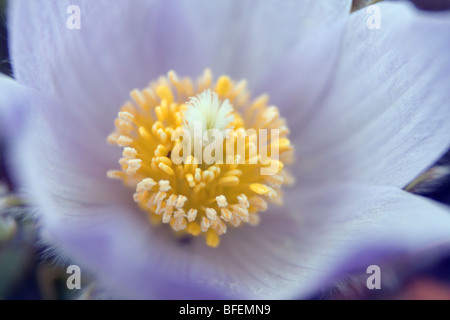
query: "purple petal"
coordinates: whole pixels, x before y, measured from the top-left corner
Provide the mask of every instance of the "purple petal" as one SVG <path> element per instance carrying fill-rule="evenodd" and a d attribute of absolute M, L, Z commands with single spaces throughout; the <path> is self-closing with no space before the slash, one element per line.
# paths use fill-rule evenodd
<path fill-rule="evenodd" d="M 232 1 L 215 2 L 212 7 L 209 2 L 137 1 L 130 5 L 129 1 L 118 2 L 113 8 L 107 1 L 88 2 L 84 1 L 42 1 L 38 4 L 20 0 L 12 3 L 11 15 L 12 45 L 12 56 L 15 73 L 19 81 L 39 90 L 48 96 L 44 101 L 34 101 L 32 122 L 40 122 L 33 125 L 25 158 L 33 160 L 30 166 L 36 166 L 36 160 L 46 163 L 46 167 L 39 170 L 55 184 L 47 192 L 73 194 L 90 199 L 93 193 L 89 188 L 83 188 L 84 179 L 97 181 L 92 185 L 96 199 L 108 197 L 116 198 L 111 181 L 107 181 L 104 175 L 106 171 L 117 166 L 119 151 L 105 144 L 106 137 L 112 130 L 117 112 L 132 88 L 145 86 L 147 82 L 172 68 L 183 74 L 195 75 L 210 64 L 217 65 L 216 69 L 231 73 L 252 77 L 252 70 L 263 71 L 296 41 L 307 38 L 305 34 L 323 24 L 331 24 L 337 16 L 344 14 L 349 7 L 348 0 L 327 6 L 324 1 L 286 2 L 280 7 L 277 3 L 278 15 L 269 14 L 276 3 L 264 1 L 255 6 Z M 78 4 L 81 10 L 81 30 L 69 30 L 66 26 L 68 4 Z M 231 50 L 239 54 L 232 56 L 223 54 Z M 290 26 L 296 32 L 281 32 Z M 247 34 L 238 36 L 239 30 L 247 30 Z M 262 37 L 260 30 L 267 30 Z M 64 188 L 57 187 L 64 181 Z M 104 196 L 98 195 L 105 189 Z"/>
<path fill-rule="evenodd" d="M 50 48 L 32 47 L 37 43 L 20 35 L 26 30 L 30 33 L 42 21 L 20 3 L 13 8 L 13 55 L 16 73 L 21 81 L 44 92 L 58 96 L 37 103 L 36 120 L 23 146 L 23 166 L 32 194 L 36 196 L 46 237 L 59 250 L 99 276 L 101 283 L 125 297 L 149 298 L 162 297 L 191 298 L 190 289 L 194 290 L 196 298 L 220 297 L 229 298 L 287 298 L 311 292 L 348 256 L 366 246 L 382 244 L 387 240 L 395 244 L 389 252 L 410 251 L 418 247 L 448 240 L 449 224 L 447 212 L 440 207 L 394 189 L 369 187 L 302 190 L 301 197 L 289 197 L 286 206 L 276 212 L 267 212 L 260 227 L 245 227 L 229 232 L 218 249 L 206 248 L 203 239 L 195 239 L 188 245 L 175 240 L 168 227 L 152 227 L 131 201 L 131 196 L 117 183 L 106 180 L 104 175 L 112 154 L 101 155 L 105 137 L 118 106 L 129 90 L 128 85 L 143 86 L 158 70 L 179 65 L 184 73 L 196 72 L 201 63 L 182 58 L 156 65 L 150 62 L 157 61 L 154 44 L 161 44 L 165 52 L 182 52 L 182 45 L 168 40 L 155 30 L 155 40 L 142 43 L 142 39 L 155 24 L 148 12 L 167 12 L 161 8 L 174 4 L 170 1 L 155 7 L 134 11 L 126 8 L 106 14 L 100 7 L 90 6 L 84 17 L 83 29 L 72 34 L 65 30 L 65 1 L 60 9 L 48 11 L 49 26 L 35 32 L 44 39 L 54 36 L 55 42 L 45 43 Z M 347 118 L 346 108 L 367 103 L 349 80 L 353 75 L 364 88 L 373 88 L 366 77 L 358 78 L 359 73 L 351 63 L 355 61 L 344 57 L 338 66 L 331 93 L 318 117 L 303 128 L 298 140 L 304 149 L 299 151 L 304 157 L 297 168 L 307 182 L 314 180 L 314 175 L 305 175 L 309 165 L 319 182 L 323 182 L 316 172 L 331 160 L 342 166 L 344 160 L 363 161 L 360 167 L 357 162 L 344 163 L 354 178 L 358 172 L 358 181 L 384 182 L 395 185 L 432 160 L 416 160 L 429 151 L 438 157 L 435 144 L 414 129 L 426 124 L 424 118 L 433 120 L 435 126 L 446 113 L 438 107 L 442 88 L 436 81 L 437 95 L 420 96 L 419 101 L 428 104 L 436 115 L 409 104 L 415 101 L 408 94 L 399 100 L 391 91 L 376 91 L 375 106 L 366 113 L 356 113 Z M 389 119 L 396 118 L 393 129 L 402 139 L 402 146 L 381 144 L 384 148 L 372 150 L 373 163 L 361 158 L 361 138 L 367 138 L 369 147 L 380 147 L 375 143 L 385 139 L 382 134 L 375 142 L 369 139 L 385 127 L 371 124 L 368 118 L 380 112 Z M 414 59 L 389 73 L 388 83 L 384 74 L 373 73 L 383 89 L 393 84 L 404 89 L 411 84 L 398 82 L 405 73 L 409 76 L 420 73 L 426 49 L 411 51 Z M 446 64 L 444 56 L 418 84 L 428 84 Z M 397 61 L 398 55 L 387 52 L 379 62 L 380 51 L 369 58 L 384 66 Z M 443 130 L 428 125 L 424 131 L 442 143 Z M 406 30 L 382 33 L 383 38 L 394 41 Z M 420 139 L 423 144 L 403 147 L 405 137 Z M 407 147 L 418 149 L 418 156 L 403 160 Z M 418 34 L 434 31 L 433 21 L 422 21 L 426 28 Z M 407 174 L 387 178 L 387 172 L 391 175 L 407 165 Z M 354 45 L 354 54 L 365 62 L 362 48 Z M 180 37 L 182 27 L 175 27 L 166 34 Z M 187 57 L 204 45 L 185 47 Z M 366 21 L 356 14 L 350 29 Z M 176 17 L 184 18 L 181 8 L 170 11 Z M 432 49 L 442 49 L 441 43 L 429 40 Z M 136 42 L 132 49 L 123 45 L 131 39 Z M 325 157 L 319 158 L 319 150 L 331 150 Z M 248 60 L 249 74 L 258 69 Z M 107 26 L 118 28 L 110 38 Z M 118 58 L 125 59 L 120 67 L 113 67 Z M 383 168 L 377 166 L 382 156 L 386 157 Z M 349 36 L 343 43 L 354 44 L 355 39 Z M 362 172 L 368 165 L 374 165 L 374 171 Z M 262 61 L 272 61 L 276 54 L 272 54 Z M 317 92 L 307 99 L 313 101 L 318 96 Z M 318 160 L 316 168 L 310 159 Z M 342 142 L 338 149 L 333 142 Z M 314 138 L 319 131 L 322 138 Z"/>
<path fill-rule="evenodd" d="M 281 111 L 281 116 L 286 117 L 294 137 L 316 116 L 319 108 L 328 92 L 339 55 L 340 46 L 348 16 L 341 16 L 335 20 L 332 27 L 325 24 L 311 33 L 304 36 L 302 40 L 293 49 L 286 52 L 285 57 L 268 69 L 263 81 L 257 91 L 262 91 L 270 94 L 270 102 L 277 106 Z M 303 147 L 298 144 L 299 149 Z"/>
<path fill-rule="evenodd" d="M 108 1 L 41 1 L 37 3 L 19 0 L 12 3 L 10 14 L 11 18 L 11 55 L 15 77 L 23 83 L 62 100 L 64 108 L 69 108 L 85 115 L 85 122 L 93 122 L 106 133 L 112 129 L 111 125 L 119 108 L 128 98 L 129 91 L 137 87 L 142 88 L 161 74 L 172 68 L 184 74 L 196 73 L 200 70 L 196 52 L 196 31 L 192 29 L 189 17 L 185 15 L 183 6 L 179 6 L 173 1 L 119 1 L 112 7 Z M 66 9 L 71 5 L 79 5 L 81 12 L 81 29 L 69 30 L 65 24 L 69 16 Z"/>
<path fill-rule="evenodd" d="M 337 20 L 347 17 L 350 10 L 351 1 L 338 1 L 310 0 L 302 1 L 290 0 L 281 2 L 276 0 L 254 2 L 244 1 L 217 1 L 213 2 L 199 1 L 198 7 L 194 6 L 194 10 L 198 11 L 196 18 L 202 39 L 202 46 L 207 53 L 205 67 L 211 67 L 215 74 L 228 74 L 237 79 L 244 78 L 248 80 L 251 88 L 266 89 L 264 85 L 268 82 L 286 83 L 284 78 L 272 78 L 271 70 L 293 52 L 305 41 L 309 41 L 313 37 L 320 37 L 318 31 L 325 27 L 333 28 Z"/>
<path fill-rule="evenodd" d="M 11 52 L 15 75 L 20 82 L 63 98 L 66 108 L 89 111 L 96 121 L 109 124 L 115 111 L 125 100 L 131 89 L 144 87 L 148 82 L 172 69 L 182 75 L 197 76 L 205 67 L 210 67 L 215 74 L 225 73 L 238 78 L 243 77 L 249 79 L 252 86 L 256 86 L 271 65 L 281 59 L 303 38 L 318 27 L 331 24 L 340 16 L 347 14 L 350 6 L 350 0 L 330 3 L 322 0 L 296 1 L 286 1 L 282 4 L 274 0 L 253 3 L 238 1 L 215 1 L 213 5 L 206 1 L 117 1 L 113 7 L 108 1 L 41 1 L 37 3 L 20 0 L 12 3 L 11 16 Z M 65 24 L 69 16 L 66 11 L 69 5 L 79 5 L 81 12 L 81 30 L 69 30 Z"/>
<path fill-rule="evenodd" d="M 349 188 L 345 187 L 342 191 L 353 198 L 353 204 L 347 207 L 347 211 L 339 217 L 331 218 L 334 223 L 323 229 L 321 243 L 322 247 L 331 246 L 330 251 L 339 252 L 339 257 L 334 261 L 330 261 L 333 267 L 322 283 L 325 287 L 350 273 L 365 272 L 370 265 L 385 266 L 403 257 L 407 259 L 414 255 L 429 252 L 436 254 L 441 254 L 450 250 L 450 208 L 426 198 L 390 187 L 374 187 L 353 185 Z M 361 279 L 361 288 L 365 287 L 367 276 Z M 364 209 L 355 212 L 359 207 Z M 339 210 L 344 212 L 345 208 Z M 383 280 L 388 282 L 388 278 Z"/>
<path fill-rule="evenodd" d="M 0 75 L 0 136 L 6 140 L 10 139 L 19 133 L 23 123 L 24 108 L 27 103 L 27 98 L 29 98 L 30 91 L 12 79 L 6 76 Z"/>
<path fill-rule="evenodd" d="M 407 4 L 383 3 L 378 5 L 381 11 L 381 29 L 368 29 L 366 20 L 373 14 L 362 10 L 352 14 L 341 44 L 341 52 L 323 103 L 318 104 L 314 114 L 309 117 L 307 122 L 302 121 L 303 112 L 292 113 L 288 117 L 294 127 L 297 120 L 302 124 L 294 132 L 298 153 L 297 176 L 306 186 L 344 180 L 403 187 L 434 162 L 448 149 L 450 142 L 450 127 L 447 122 L 450 116 L 448 81 L 448 71 L 450 67 L 450 56 L 444 54 L 450 47 L 449 29 L 450 23 L 448 15 L 419 12 Z"/>
<path fill-rule="evenodd" d="M 45 219 L 56 219 L 61 216 L 75 214 L 78 207 L 111 204 L 119 204 L 123 201 L 130 201 L 132 194 L 131 190 L 106 177 L 107 170 L 118 166 L 117 162 L 120 156 L 120 150 L 107 145 L 96 127 L 88 126 L 83 122 L 83 114 L 77 113 L 70 109 L 58 109 L 54 108 L 62 101 L 45 98 L 37 94 L 33 100 L 33 108 L 27 111 L 27 125 L 14 147 L 13 157 L 16 164 L 15 173 L 25 192 L 29 192 L 31 199 L 35 199 L 37 205 L 48 204 L 52 206 L 56 204 L 64 206 L 66 210 L 59 208 L 55 210 L 43 210 L 46 214 L 41 217 Z M 96 140 L 104 142 L 95 144 Z"/>
<path fill-rule="evenodd" d="M 76 213 L 45 223 L 45 229 L 51 242 L 64 253 L 97 275 L 101 284 L 112 290 L 110 294 L 132 298 L 191 298 L 189 287 L 197 293 L 196 298 L 209 298 L 282 299 L 303 297 L 320 288 L 332 273 L 337 276 L 347 258 L 352 258 L 351 270 L 362 267 L 369 261 L 373 264 L 381 263 L 383 259 L 393 254 L 410 253 L 421 248 L 450 241 L 450 218 L 448 209 L 424 199 L 390 187 L 342 186 L 338 188 L 318 189 L 289 200 L 281 210 L 272 210 L 263 215 L 261 225 L 256 227 L 246 227 L 230 230 L 216 249 L 206 247 L 203 239 L 195 238 L 189 243 L 178 242 L 168 228 L 151 226 L 145 222 L 144 215 L 123 206 L 86 207 L 76 209 Z M 367 248 L 368 253 L 359 261 L 355 261 L 353 254 Z M 384 253 L 370 249 L 378 247 L 389 247 Z"/>

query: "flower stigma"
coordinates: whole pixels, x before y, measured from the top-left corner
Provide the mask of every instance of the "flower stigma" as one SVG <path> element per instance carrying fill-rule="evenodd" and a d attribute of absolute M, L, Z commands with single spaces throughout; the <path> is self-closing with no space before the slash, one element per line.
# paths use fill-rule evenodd
<path fill-rule="evenodd" d="M 217 247 L 229 227 L 237 227 L 243 224 L 258 225 L 261 213 L 267 210 L 268 202 L 282 205 L 282 186 L 293 183 L 293 178 L 283 165 L 293 161 L 293 149 L 288 138 L 289 130 L 277 107 L 268 105 L 269 96 L 264 94 L 252 100 L 244 79 L 236 83 L 227 76 L 220 76 L 214 83 L 211 71 L 207 68 L 197 81 L 187 78 L 179 78 L 173 70 L 165 77 L 161 77 L 142 90 L 132 90 L 130 94 L 132 100 L 123 105 L 115 121 L 115 130 L 107 137 L 107 142 L 123 148 L 122 156 L 119 160 L 120 170 L 111 170 L 106 173 L 109 178 L 122 180 L 125 185 L 136 190 L 132 198 L 146 214 L 153 225 L 168 224 L 175 233 L 181 235 L 204 236 L 209 247 Z"/>

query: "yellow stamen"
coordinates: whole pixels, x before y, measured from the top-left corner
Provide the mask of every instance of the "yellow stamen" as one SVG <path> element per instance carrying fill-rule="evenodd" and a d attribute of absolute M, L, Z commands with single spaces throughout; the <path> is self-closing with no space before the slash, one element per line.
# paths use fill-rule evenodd
<path fill-rule="evenodd" d="M 188 226 L 187 228 L 187 232 L 192 235 L 194 236 L 198 236 L 201 232 L 201 228 L 199 224 L 196 222 L 191 222 Z"/>
<path fill-rule="evenodd" d="M 220 242 L 220 238 L 217 234 L 217 233 L 211 230 L 209 230 L 206 235 L 206 244 L 211 247 L 216 247 L 218 246 Z"/>
<path fill-rule="evenodd" d="M 269 192 L 269 190 L 267 186 L 257 183 L 255 183 L 250 185 L 250 189 L 256 193 L 262 195 L 268 194 Z"/>
<path fill-rule="evenodd" d="M 162 77 L 142 90 L 133 89 L 130 94 L 131 101 L 126 102 L 120 110 L 114 123 L 115 131 L 106 138 L 108 143 L 123 148 L 119 170 L 108 170 L 107 178 L 122 180 L 126 186 L 134 188 L 133 200 L 148 216 L 148 221 L 156 225 L 167 224 L 175 233 L 195 236 L 203 235 L 208 246 L 217 247 L 229 228 L 244 224 L 257 225 L 261 218 L 260 213 L 268 209 L 268 202 L 282 204 L 281 189 L 284 185 L 293 183 L 293 179 L 285 168 L 286 162 L 292 161 L 292 147 L 288 138 L 289 130 L 277 107 L 268 105 L 269 97 L 264 94 L 251 101 L 245 80 L 236 82 L 227 76 L 221 76 L 215 82 L 211 72 L 208 68 L 196 83 L 189 78 L 180 78 L 174 71 L 170 71 L 167 77 Z M 222 136 L 207 135 L 200 138 L 200 149 L 196 151 L 194 144 L 182 151 L 183 162 L 178 162 L 173 158 L 177 147 L 181 147 L 184 139 L 173 139 L 177 134 L 186 130 L 194 133 L 196 121 L 202 129 L 216 129 Z M 268 153 L 259 155 L 258 141 L 261 129 L 278 130 L 278 138 L 267 141 Z M 270 168 L 275 172 L 271 175 L 263 175 L 261 170 Z M 214 153 L 213 163 L 206 163 L 206 150 L 210 159 Z M 223 156 L 217 155 L 220 149 L 210 149 L 223 145 Z M 274 157 L 273 150 L 278 152 L 279 157 Z M 199 151 L 204 158 L 198 157 Z"/>
<path fill-rule="evenodd" d="M 218 184 L 222 186 L 226 186 L 229 187 L 234 186 L 239 184 L 239 178 L 235 176 L 224 176 L 218 180 Z"/>

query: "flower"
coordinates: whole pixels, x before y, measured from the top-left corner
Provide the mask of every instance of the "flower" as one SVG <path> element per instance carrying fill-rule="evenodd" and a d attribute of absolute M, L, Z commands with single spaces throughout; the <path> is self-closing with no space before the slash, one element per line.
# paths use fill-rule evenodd
<path fill-rule="evenodd" d="M 432 245 L 447 244 L 450 239 L 450 218 L 447 208 L 401 189 L 437 160 L 449 146 L 450 138 L 447 71 L 450 66 L 450 58 L 443 54 L 450 44 L 448 36 L 449 18 L 446 14 L 436 16 L 419 12 L 408 4 L 380 3 L 381 29 L 368 29 L 368 14 L 364 9 L 349 15 L 351 1 L 174 1 L 118 1 L 112 7 L 109 1 L 39 1 L 39 5 L 22 0 L 13 2 L 10 9 L 11 53 L 15 79 L 22 87 L 21 96 L 35 95 L 28 105 L 29 125 L 13 156 L 20 180 L 35 200 L 42 227 L 42 236 L 61 256 L 70 258 L 84 269 L 92 272 L 113 297 L 136 298 L 267 298 L 272 299 L 304 297 L 342 273 L 377 263 L 394 254 L 407 253 Z M 207 68 L 215 75 L 227 75 L 233 80 L 246 79 L 253 98 L 266 91 L 290 127 L 290 140 L 296 151 L 296 161 L 289 166 L 297 182 L 290 188 L 283 188 L 284 204 L 261 213 L 259 225 L 230 228 L 216 248 L 208 247 L 200 236 L 181 241 L 165 226 L 154 226 L 133 199 L 134 190 L 106 177 L 107 171 L 116 168 L 121 151 L 105 143 L 118 112 L 132 90 L 138 88 L 148 100 L 138 98 L 135 104 L 157 109 L 150 104 L 158 88 L 146 85 L 172 70 L 193 80 Z M 138 118 L 144 129 L 146 119 L 126 108 L 116 121 L 124 130 Z M 74 3 L 80 7 L 80 29 L 67 29 L 67 8 Z M 132 175 L 140 170 L 141 162 L 125 160 L 120 165 Z M 209 115 L 184 112 L 185 117 L 212 119 Z M 160 192 L 170 191 L 167 179 L 158 182 Z M 192 105 L 208 99 L 193 94 Z M 142 190 L 152 185 L 158 181 L 143 180 Z M 171 173 L 169 164 L 162 160 L 161 170 Z M 157 127 L 155 132 L 164 141 L 163 128 Z M 213 222 L 214 213 L 210 211 L 203 215 Z M 134 141 L 123 136 L 123 147 Z M 221 100 L 216 111 L 229 105 Z M 166 87 L 160 94 L 170 100 Z M 110 142 L 118 143 L 120 136 L 113 136 Z M 133 150 L 127 149 L 124 156 L 136 154 Z M 218 210 L 225 198 L 217 199 Z M 143 146 L 146 153 L 153 140 Z M 253 190 L 267 190 L 260 186 L 253 186 Z M 158 111 L 169 117 L 168 109 Z M 118 177 L 120 170 L 108 176 Z M 183 109 L 177 104 L 174 111 Z"/>

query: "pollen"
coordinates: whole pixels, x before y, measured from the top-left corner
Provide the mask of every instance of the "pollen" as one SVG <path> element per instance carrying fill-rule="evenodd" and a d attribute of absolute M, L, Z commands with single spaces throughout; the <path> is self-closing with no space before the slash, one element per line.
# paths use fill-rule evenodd
<path fill-rule="evenodd" d="M 220 76 L 215 82 L 211 71 L 207 69 L 197 80 L 181 78 L 173 71 L 151 83 L 142 90 L 135 89 L 130 92 L 130 99 L 120 108 L 115 121 L 115 129 L 106 139 L 108 143 L 122 148 L 122 155 L 118 160 L 118 167 L 107 172 L 107 178 L 122 181 L 125 186 L 134 190 L 133 199 L 151 224 L 171 229 L 175 236 L 203 236 L 207 246 L 216 247 L 225 239 L 228 230 L 246 225 L 257 226 L 270 204 L 282 206 L 282 187 L 293 183 L 293 178 L 284 165 L 293 162 L 293 149 L 288 137 L 289 130 L 277 107 L 269 104 L 269 97 L 265 94 L 252 99 L 246 80 L 236 81 L 227 76 Z"/>

